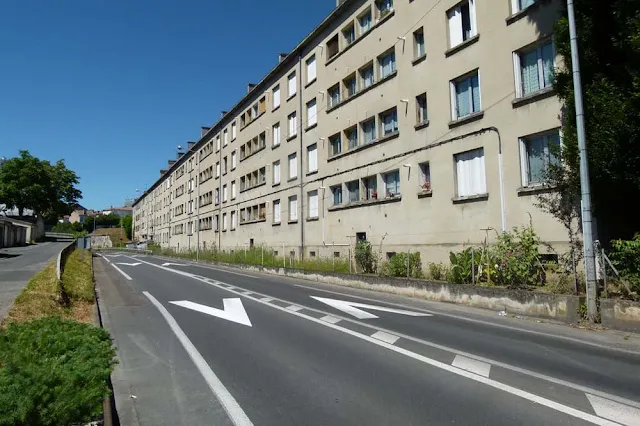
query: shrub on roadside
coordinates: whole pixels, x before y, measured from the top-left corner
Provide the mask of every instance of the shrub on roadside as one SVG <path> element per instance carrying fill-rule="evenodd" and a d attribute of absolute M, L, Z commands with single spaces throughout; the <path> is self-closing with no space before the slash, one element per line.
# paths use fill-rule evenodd
<path fill-rule="evenodd" d="M 80 424 L 87 423 L 98 418 L 102 411 L 102 401 L 109 391 L 107 381 L 115 362 L 115 352 L 108 334 L 104 329 L 55 317 L 47 317 L 24 323 L 10 323 L 6 329 L 0 332 L 0 426 L 46 426 Z"/>
<path fill-rule="evenodd" d="M 429 269 L 429 278 L 433 280 L 438 281 L 446 280 L 448 272 L 447 268 L 444 264 L 440 263 L 430 263 L 428 267 Z"/>
<path fill-rule="evenodd" d="M 640 293 L 640 234 L 636 234 L 632 240 L 615 240 L 611 241 L 611 249 L 609 258 L 620 274 L 622 279 L 628 283 L 632 292 Z"/>
<path fill-rule="evenodd" d="M 479 249 L 473 249 L 469 247 L 457 253 L 451 252 L 450 255 L 450 260 L 451 264 L 447 278 L 450 283 L 459 284 L 471 284 L 473 276 L 472 271 L 472 267 L 475 267 L 476 281 L 478 280 L 477 274 L 481 257 L 481 253 Z M 475 260 L 475 266 L 472 260 L 472 255 Z"/>
<path fill-rule="evenodd" d="M 424 276 L 419 252 L 411 253 L 401 252 L 393 255 L 386 264 L 386 268 L 383 268 L 386 276 L 399 277 L 424 278 Z"/>
<path fill-rule="evenodd" d="M 371 243 L 366 240 L 357 242 L 355 249 L 355 256 L 356 262 L 360 269 L 362 273 L 374 273 L 376 270 L 376 259 L 372 249 Z"/>

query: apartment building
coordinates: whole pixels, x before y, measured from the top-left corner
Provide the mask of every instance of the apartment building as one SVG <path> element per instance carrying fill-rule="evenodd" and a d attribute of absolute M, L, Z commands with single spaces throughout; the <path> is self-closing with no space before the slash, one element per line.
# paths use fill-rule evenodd
<path fill-rule="evenodd" d="M 568 241 L 562 226 L 535 206 L 545 167 L 553 160 L 549 147 L 560 142 L 560 104 L 551 86 L 554 67 L 560 66 L 553 44 L 552 27 L 559 14 L 559 0 L 345 0 L 288 55 L 281 55 L 279 63 L 212 127 L 202 129 L 201 138 L 161 172 L 161 176 L 134 204 L 135 235 L 176 249 L 216 248 L 231 250 L 261 244 L 294 256 L 345 256 L 359 239 L 368 239 L 381 252 L 420 251 L 425 260 L 440 261 L 465 244 L 493 240 L 499 231 L 532 222 L 542 240 L 562 250 Z"/>

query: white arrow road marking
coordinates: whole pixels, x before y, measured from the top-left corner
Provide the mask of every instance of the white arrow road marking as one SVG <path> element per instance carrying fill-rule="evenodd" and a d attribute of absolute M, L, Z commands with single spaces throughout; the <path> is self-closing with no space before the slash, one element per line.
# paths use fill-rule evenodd
<path fill-rule="evenodd" d="M 252 325 L 240 298 L 223 298 L 224 308 L 223 310 L 214 308 L 204 305 L 188 301 L 171 301 L 169 303 L 207 314 L 230 321 L 245 325 L 251 327 Z"/>
<path fill-rule="evenodd" d="M 167 262 L 169 263 L 163 263 L 162 266 L 187 266 L 189 265 L 175 263 L 171 263 Z"/>
<path fill-rule="evenodd" d="M 626 405 L 607 399 L 586 393 L 586 395 L 594 410 L 598 416 L 617 422 L 623 425 L 632 426 L 636 426 L 640 425 L 640 409 Z"/>
<path fill-rule="evenodd" d="M 403 310 L 354 302 L 311 296 L 312 298 L 351 315 L 359 319 L 370 319 L 379 318 L 377 316 L 358 308 L 362 308 L 367 309 L 400 314 L 404 315 L 420 317 L 421 316 L 433 316 L 432 314 Z"/>
<path fill-rule="evenodd" d="M 139 262 L 133 263 L 129 263 L 119 262 L 116 264 L 120 265 L 131 266 L 137 266 L 143 264 Z"/>

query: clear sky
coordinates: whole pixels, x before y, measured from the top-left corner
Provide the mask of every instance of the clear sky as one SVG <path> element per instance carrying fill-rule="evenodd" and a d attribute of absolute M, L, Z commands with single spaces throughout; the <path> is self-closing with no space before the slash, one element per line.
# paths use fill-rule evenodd
<path fill-rule="evenodd" d="M 5 0 L 0 4 L 0 156 L 13 157 L 23 148 L 40 158 L 55 161 L 61 158 L 80 176 L 84 206 L 90 208 L 104 208 L 122 204 L 125 198 L 134 198 L 136 188 L 143 189 L 154 182 L 169 158 L 175 156 L 176 146 L 199 138 L 200 126 L 212 125 L 220 116 L 220 112 L 233 106 L 246 92 L 247 83 L 260 81 L 278 62 L 277 53 L 290 51 L 335 8 L 335 0 L 276 0 L 272 1 L 170 0 Z"/>

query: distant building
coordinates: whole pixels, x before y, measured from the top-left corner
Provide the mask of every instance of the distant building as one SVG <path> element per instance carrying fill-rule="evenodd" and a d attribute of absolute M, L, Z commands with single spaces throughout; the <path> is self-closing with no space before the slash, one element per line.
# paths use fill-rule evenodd
<path fill-rule="evenodd" d="M 75 209 L 68 218 L 68 223 L 84 223 L 87 217 L 92 216 L 96 216 L 100 213 L 93 210 L 89 210 L 82 208 L 78 209 Z"/>
<path fill-rule="evenodd" d="M 118 215 L 120 217 L 124 217 L 128 215 L 132 215 L 133 209 L 132 207 L 128 207 L 124 206 L 126 207 L 111 207 L 110 209 L 106 209 L 101 212 L 101 214 L 107 215 L 112 214 Z"/>

